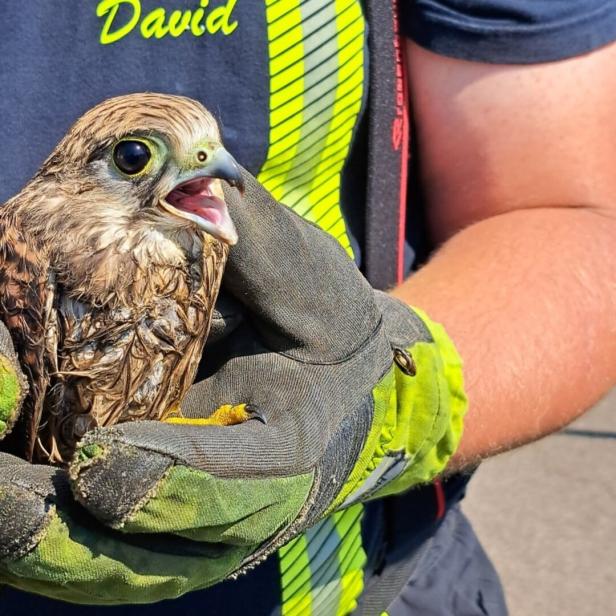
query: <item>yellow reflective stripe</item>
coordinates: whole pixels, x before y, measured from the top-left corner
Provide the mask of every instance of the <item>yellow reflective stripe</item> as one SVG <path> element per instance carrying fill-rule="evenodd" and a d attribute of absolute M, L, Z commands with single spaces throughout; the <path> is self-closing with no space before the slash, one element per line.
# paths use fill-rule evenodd
<path fill-rule="evenodd" d="M 267 170 L 273 161 L 278 164 L 277 173 L 284 175 L 292 169 L 301 135 L 303 115 L 304 64 L 303 31 L 301 26 L 302 16 L 300 8 L 301 0 L 269 1 L 266 7 L 266 19 L 268 24 L 270 87 L 270 131 L 269 140 L 270 144 L 266 161 L 258 178 L 269 190 Z M 279 194 L 271 190 L 274 198 L 279 198 Z"/>
<path fill-rule="evenodd" d="M 290 169 L 301 134 L 303 101 L 303 75 L 304 71 L 303 60 L 304 55 L 301 22 L 300 0 L 289 0 L 285 2 L 277 2 L 269 3 L 266 9 L 266 17 L 268 24 L 268 30 L 270 65 L 270 145 L 267 158 L 259 178 L 265 185 L 267 180 L 264 174 L 272 160 L 285 164 L 286 170 Z M 285 32 L 298 32 L 298 37 L 291 46 Z M 282 8 L 284 12 L 283 18 L 278 14 Z"/>
<path fill-rule="evenodd" d="M 271 0 L 266 3 L 270 60 L 270 129 L 268 154 L 258 177 L 273 196 L 336 237 L 352 257 L 352 252 L 340 204 L 341 175 L 361 108 L 364 91 L 364 64 L 365 22 L 359 0 Z"/>
<path fill-rule="evenodd" d="M 312 609 L 311 579 L 306 536 L 302 534 L 278 550 L 278 554 L 280 567 L 282 604 L 281 609 L 282 616 L 309 615 Z"/>
<path fill-rule="evenodd" d="M 336 131 L 349 118 L 355 119 L 360 110 L 363 84 L 363 73 L 364 25 L 360 7 L 354 2 L 347 0 L 336 0 L 339 61 L 338 82 L 332 120 L 322 153 L 321 160 L 311 187 L 311 201 L 318 203 L 318 208 L 313 206 L 311 210 L 312 220 L 339 240 L 344 245 L 348 242 L 345 225 L 339 208 L 341 172 L 351 144 L 352 130 Z M 348 103 L 350 97 L 351 107 Z"/>
<path fill-rule="evenodd" d="M 363 505 L 357 504 L 327 518 L 282 548 L 278 553 L 281 578 L 282 599 L 281 616 L 341 616 L 351 613 L 357 606 L 358 599 L 363 589 L 363 571 L 367 558 L 362 544 L 361 529 L 361 522 L 363 514 Z"/>
<path fill-rule="evenodd" d="M 366 554 L 363 548 L 361 533 L 361 522 L 363 511 L 363 504 L 357 504 L 333 515 L 335 525 L 338 531 L 339 536 L 344 539 L 339 552 L 339 564 L 341 591 L 341 596 L 336 616 L 343 616 L 350 613 L 356 609 L 358 599 L 364 589 L 364 575 L 363 570 L 367 560 Z"/>
<path fill-rule="evenodd" d="M 341 208 L 341 174 L 358 120 L 364 96 L 364 66 L 365 22 L 359 0 L 266 0 L 266 18 L 268 26 L 270 87 L 270 128 L 268 154 L 258 177 L 259 181 L 279 200 L 336 237 L 352 257 L 352 251 Z M 279 550 L 282 602 L 282 616 L 341 615 L 352 611 L 363 588 L 363 570 L 366 560 L 361 538 L 362 505 L 356 505 L 326 519 Z"/>

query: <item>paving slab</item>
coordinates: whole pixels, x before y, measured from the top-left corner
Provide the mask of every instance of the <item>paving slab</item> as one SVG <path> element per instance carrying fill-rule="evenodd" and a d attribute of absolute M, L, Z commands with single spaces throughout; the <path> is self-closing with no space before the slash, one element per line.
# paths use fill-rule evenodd
<path fill-rule="evenodd" d="M 598 405 L 563 431 L 512 452 L 500 455 L 483 463 L 470 484 L 464 508 L 500 574 L 504 585 L 511 616 L 616 616 L 616 389 Z"/>

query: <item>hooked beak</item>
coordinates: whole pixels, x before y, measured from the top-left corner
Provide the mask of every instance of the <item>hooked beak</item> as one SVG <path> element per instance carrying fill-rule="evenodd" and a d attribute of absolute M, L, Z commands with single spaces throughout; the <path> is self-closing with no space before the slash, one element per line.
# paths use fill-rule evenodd
<path fill-rule="evenodd" d="M 205 177 L 217 178 L 225 181 L 231 186 L 238 189 L 241 194 L 244 194 L 245 187 L 244 182 L 239 165 L 228 151 L 224 147 L 220 146 L 214 150 L 212 154 L 208 156 L 206 150 L 200 150 L 199 153 L 206 156 L 201 175 Z"/>
<path fill-rule="evenodd" d="M 169 213 L 175 216 L 189 220 L 211 235 L 230 245 L 234 245 L 238 239 L 237 232 L 228 212 L 220 180 L 226 181 L 229 185 L 236 188 L 243 194 L 244 184 L 240 168 L 234 158 L 220 145 L 216 144 L 215 148 L 203 147 L 198 149 L 195 154 L 196 161 L 192 164 L 192 170 L 181 177 L 180 181 L 166 197 L 160 201 L 160 206 Z"/>

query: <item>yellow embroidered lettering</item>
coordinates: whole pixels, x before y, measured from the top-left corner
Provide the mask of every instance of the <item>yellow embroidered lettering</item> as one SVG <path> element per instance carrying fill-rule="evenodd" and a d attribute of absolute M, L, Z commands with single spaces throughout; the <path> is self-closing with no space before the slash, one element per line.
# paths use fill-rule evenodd
<path fill-rule="evenodd" d="M 198 8 L 194 13 L 191 19 L 191 27 L 190 25 L 191 32 L 194 36 L 199 37 L 203 35 L 206 31 L 205 26 L 201 22 L 204 16 L 205 12 L 202 8 Z"/>
<path fill-rule="evenodd" d="M 169 34 L 173 37 L 177 38 L 188 29 L 191 17 L 191 12 L 187 10 L 187 11 L 174 10 L 169 18 Z"/>
<path fill-rule="evenodd" d="M 212 34 L 220 33 L 225 36 L 232 34 L 238 27 L 238 21 L 232 17 L 238 0 L 218 0 L 215 7 L 210 7 L 210 0 L 199 0 L 198 6 L 193 9 L 173 10 L 168 14 L 166 9 L 161 7 L 154 8 L 142 17 L 141 0 L 99 0 L 96 10 L 96 16 L 104 20 L 100 36 L 100 42 L 105 45 L 117 42 L 135 30 L 139 32 L 144 39 L 161 39 L 167 36 L 176 38 L 188 33 L 196 37 L 200 37 L 207 33 Z M 127 9 L 119 14 L 120 8 Z M 127 11 L 132 11 L 129 18 Z"/>
<path fill-rule="evenodd" d="M 140 17 L 141 11 L 140 0 L 101 0 L 97 6 L 96 13 L 97 17 L 103 17 L 108 14 L 101 31 L 100 38 L 101 44 L 105 45 L 113 43 L 121 39 L 131 32 L 138 22 Z M 133 12 L 132 16 L 128 22 L 112 31 L 112 27 L 120 5 L 129 5 Z"/>
<path fill-rule="evenodd" d="M 191 20 L 191 31 L 194 36 L 199 37 L 206 33 L 206 29 L 202 22 L 203 18 L 205 14 L 205 8 L 209 5 L 209 0 L 200 0 L 200 8 L 195 10 Z"/>
<path fill-rule="evenodd" d="M 225 35 L 229 35 L 237 28 L 238 24 L 237 20 L 230 21 L 231 14 L 236 4 L 236 0 L 228 0 L 227 5 L 215 8 L 208 16 L 206 22 L 206 28 L 212 35 L 220 31 Z"/>
<path fill-rule="evenodd" d="M 154 36 L 159 39 L 165 36 L 169 30 L 167 26 L 165 26 L 165 9 L 161 8 L 156 8 L 145 16 L 141 24 L 141 33 L 144 38 L 148 39 Z"/>

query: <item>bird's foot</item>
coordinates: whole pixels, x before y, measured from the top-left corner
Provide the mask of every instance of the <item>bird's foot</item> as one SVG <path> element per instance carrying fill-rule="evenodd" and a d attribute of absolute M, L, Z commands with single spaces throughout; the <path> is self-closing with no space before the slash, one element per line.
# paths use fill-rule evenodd
<path fill-rule="evenodd" d="M 167 415 L 163 420 L 167 423 L 190 425 L 205 425 L 228 426 L 240 424 L 253 419 L 257 420 L 264 424 L 268 423 L 262 410 L 252 404 L 244 404 L 233 405 L 229 404 L 220 406 L 208 418 L 187 418 L 182 416 L 180 410 L 180 416 Z"/>

